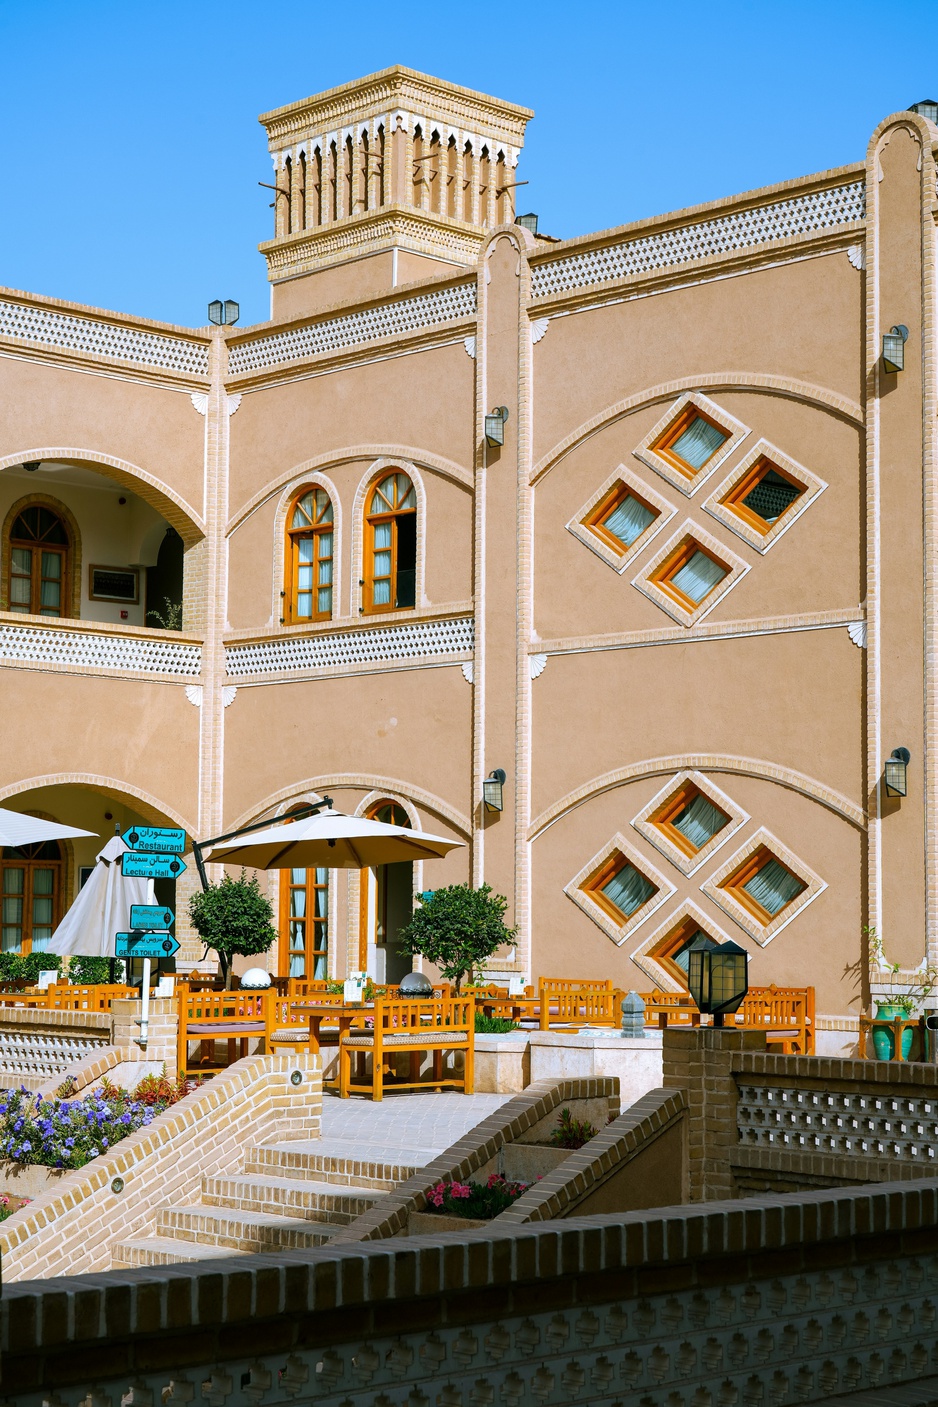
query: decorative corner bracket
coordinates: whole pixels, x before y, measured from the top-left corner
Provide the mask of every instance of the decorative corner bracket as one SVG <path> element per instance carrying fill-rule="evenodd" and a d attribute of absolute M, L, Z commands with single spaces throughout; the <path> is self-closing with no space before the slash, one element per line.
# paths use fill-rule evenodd
<path fill-rule="evenodd" d="M 548 656 L 543 653 L 539 653 L 529 656 L 529 662 L 530 676 L 532 680 L 538 678 L 543 672 L 546 666 Z"/>

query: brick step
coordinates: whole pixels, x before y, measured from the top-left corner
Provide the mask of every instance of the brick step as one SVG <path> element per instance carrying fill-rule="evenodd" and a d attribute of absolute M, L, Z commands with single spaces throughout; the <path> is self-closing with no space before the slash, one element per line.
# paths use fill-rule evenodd
<path fill-rule="evenodd" d="M 241 1211 L 213 1206 L 192 1205 L 161 1208 L 156 1215 L 156 1237 L 178 1238 L 181 1243 L 198 1243 L 204 1246 L 228 1247 L 237 1251 L 249 1252 L 271 1250 L 306 1249 L 325 1243 L 335 1232 L 338 1226 L 322 1221 L 302 1220 L 295 1216 L 281 1215 L 260 1211 Z"/>
<path fill-rule="evenodd" d="M 281 1178 L 305 1179 L 312 1175 L 316 1181 L 381 1190 L 388 1190 L 412 1176 L 422 1166 L 400 1161 L 400 1150 L 362 1149 L 348 1156 L 343 1156 L 325 1149 L 317 1152 L 297 1151 L 286 1147 L 264 1146 L 248 1150 L 244 1163 L 244 1174 L 276 1175 Z"/>
<path fill-rule="evenodd" d="M 215 1259 L 224 1259 L 244 1253 L 230 1247 L 206 1244 L 167 1237 L 149 1236 L 129 1240 L 112 1248 L 112 1268 L 167 1264 Z"/>
<path fill-rule="evenodd" d="M 218 1206 L 244 1211 L 261 1211 L 346 1225 L 388 1194 L 388 1188 L 366 1188 L 326 1181 L 267 1175 L 258 1172 L 238 1175 L 204 1177 L 202 1185 L 202 1204 L 209 1206 Z"/>

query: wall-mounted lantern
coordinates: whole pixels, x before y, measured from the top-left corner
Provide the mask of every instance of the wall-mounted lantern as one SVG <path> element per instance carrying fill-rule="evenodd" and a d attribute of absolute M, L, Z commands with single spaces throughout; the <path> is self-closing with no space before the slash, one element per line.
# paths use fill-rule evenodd
<path fill-rule="evenodd" d="M 210 322 L 215 325 L 235 325 L 240 317 L 240 307 L 237 301 L 230 299 L 223 300 L 213 300 L 208 305 L 208 317 Z"/>
<path fill-rule="evenodd" d="M 924 117 L 938 126 L 938 103 L 934 100 L 922 100 L 912 104 L 908 110 Z"/>
<path fill-rule="evenodd" d="M 893 797 L 905 797 L 907 793 L 907 770 L 911 755 L 906 747 L 895 748 L 885 763 L 884 776 L 886 795 Z"/>
<path fill-rule="evenodd" d="M 509 411 L 507 407 L 501 406 L 496 408 L 484 417 L 484 433 L 487 444 L 492 447 L 498 447 L 504 445 L 504 425 L 509 417 Z"/>
<path fill-rule="evenodd" d="M 493 770 L 483 781 L 483 800 L 486 810 L 493 812 L 501 812 L 503 808 L 503 789 L 506 778 L 506 772 L 501 768 Z"/>
<path fill-rule="evenodd" d="M 889 333 L 883 334 L 882 345 L 882 355 L 884 370 L 890 373 L 898 373 L 904 369 L 904 347 L 910 333 L 906 326 L 900 324 L 892 327 Z"/>
<path fill-rule="evenodd" d="M 516 217 L 515 222 L 517 225 L 529 231 L 532 235 L 536 235 L 538 230 L 538 215 L 535 213 L 527 213 Z"/>
<path fill-rule="evenodd" d="M 736 1011 L 748 992 L 748 955 L 744 949 L 729 939 L 715 947 L 702 933 L 688 948 L 688 986 L 692 997 L 700 1012 L 713 1014 L 715 1026 L 723 1026 L 723 1017 Z"/>
<path fill-rule="evenodd" d="M 29 462 L 24 462 L 22 466 L 25 471 L 31 473 L 38 471 L 40 469 L 42 461 L 33 461 Z"/>

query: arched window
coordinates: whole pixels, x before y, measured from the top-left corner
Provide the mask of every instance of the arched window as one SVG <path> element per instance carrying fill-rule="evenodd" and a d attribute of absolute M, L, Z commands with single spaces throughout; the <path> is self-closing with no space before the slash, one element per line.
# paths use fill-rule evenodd
<path fill-rule="evenodd" d="M 404 861 L 376 866 L 362 871 L 360 883 L 360 933 L 359 956 L 360 966 L 372 973 L 379 982 L 395 984 L 411 969 L 411 959 L 398 951 L 398 932 L 410 920 L 413 909 L 413 863 Z M 368 819 L 411 829 L 410 817 L 401 805 L 390 800 L 382 800 L 370 807 L 367 813 Z"/>
<path fill-rule="evenodd" d="M 412 481 L 404 472 L 394 471 L 377 482 L 369 492 L 366 505 L 365 592 L 364 609 L 367 613 L 414 607 L 416 598 L 416 552 L 417 530 L 416 495 Z"/>
<path fill-rule="evenodd" d="M 329 909 L 329 869 L 322 867 L 294 868 L 281 872 L 280 892 L 279 957 L 279 976 L 323 980 L 328 977 Z M 289 812 L 282 818 L 288 822 L 293 814 Z"/>
<path fill-rule="evenodd" d="M 328 494 L 322 488 L 305 488 L 295 500 L 288 518 L 284 621 L 290 623 L 328 619 L 332 616 L 333 584 L 334 524 L 333 506 Z"/>
<path fill-rule="evenodd" d="M 0 868 L 2 872 L 2 951 L 26 955 L 32 951 L 45 951 L 61 916 L 62 866 L 61 849 L 56 841 L 17 847 L 6 847 L 1 851 Z"/>
<path fill-rule="evenodd" d="M 24 509 L 13 522 L 10 533 L 10 569 L 8 598 L 10 611 L 59 617 L 67 615 L 69 610 L 68 593 L 70 574 L 70 540 L 65 524 L 50 508 L 34 505 Z"/>

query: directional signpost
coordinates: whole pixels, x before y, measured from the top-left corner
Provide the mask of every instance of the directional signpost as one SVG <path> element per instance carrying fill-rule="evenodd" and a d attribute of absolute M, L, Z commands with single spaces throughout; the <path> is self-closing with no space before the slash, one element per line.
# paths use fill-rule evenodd
<path fill-rule="evenodd" d="M 140 1042 L 143 1046 L 147 1045 L 151 959 L 170 958 L 179 950 L 179 943 L 167 930 L 176 917 L 169 907 L 150 902 L 146 904 L 132 905 L 130 919 L 132 930 L 115 934 L 115 956 L 130 958 L 142 958 L 144 962 Z M 180 857 L 186 848 L 186 832 L 181 828 L 140 826 L 130 826 L 122 837 L 128 848 L 121 857 L 122 875 L 126 877 L 142 877 L 149 881 L 149 900 L 155 899 L 153 882 L 157 879 L 175 879 L 188 868 Z"/>

